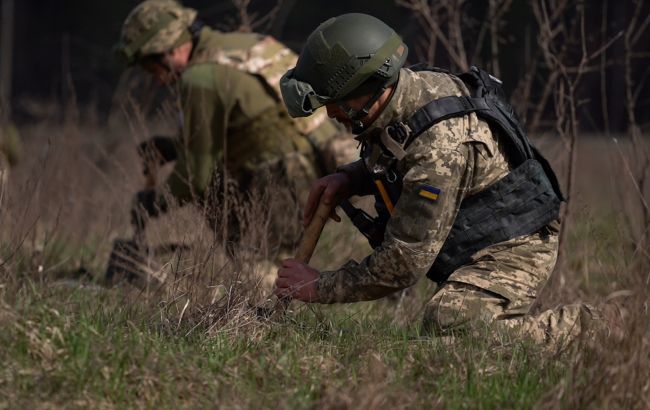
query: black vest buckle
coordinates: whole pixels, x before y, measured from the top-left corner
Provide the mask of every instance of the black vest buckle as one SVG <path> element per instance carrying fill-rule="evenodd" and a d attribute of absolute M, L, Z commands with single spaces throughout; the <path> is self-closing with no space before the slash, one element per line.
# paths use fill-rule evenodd
<path fill-rule="evenodd" d="M 390 125 L 386 127 L 386 131 L 391 137 L 394 140 L 400 144 L 403 144 L 411 133 L 411 128 L 404 122 L 400 121 Z"/>

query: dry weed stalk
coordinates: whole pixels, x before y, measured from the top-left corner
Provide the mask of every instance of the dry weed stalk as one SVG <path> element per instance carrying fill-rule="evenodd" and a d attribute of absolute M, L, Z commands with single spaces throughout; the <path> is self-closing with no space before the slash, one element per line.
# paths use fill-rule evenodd
<path fill-rule="evenodd" d="M 429 33 L 428 42 L 424 45 L 427 50 L 425 54 L 427 61 L 433 62 L 435 58 L 435 52 L 438 41 L 447 53 L 450 59 L 452 67 L 457 67 L 460 71 L 465 71 L 469 69 L 470 63 L 468 60 L 468 55 L 463 37 L 463 5 L 466 0 L 445 0 L 433 2 L 430 5 L 428 0 L 396 0 L 396 4 L 406 8 L 413 13 L 426 33 Z M 446 32 L 444 27 L 441 24 L 442 21 L 447 21 Z"/>
<path fill-rule="evenodd" d="M 489 14 L 488 19 L 490 31 L 491 70 L 496 77 L 501 77 L 501 72 L 499 62 L 499 34 L 500 24 L 502 21 L 504 15 L 510 8 L 513 0 L 489 0 Z"/>
<path fill-rule="evenodd" d="M 197 210 L 187 213 L 171 200 L 170 215 L 156 222 L 148 232 L 148 241 L 152 246 L 163 238 L 175 238 L 179 246 L 170 256 L 158 256 L 158 261 L 163 262 L 159 276 L 167 276 L 157 298 L 161 301 L 160 316 L 172 331 L 203 332 L 234 335 L 243 331 L 252 332 L 251 336 L 264 328 L 257 320 L 257 307 L 269 296 L 270 288 L 265 281 L 275 269 L 274 261 L 278 259 L 282 247 L 277 238 L 294 237 L 299 229 L 299 210 L 292 197 L 291 191 L 272 180 L 264 188 L 242 192 L 233 181 L 229 181 L 229 186 L 214 185 Z M 224 191 L 228 191 L 229 205 L 227 209 L 221 206 Z M 222 228 L 225 223 L 227 235 L 223 245 Z M 279 225 L 277 215 L 286 216 Z M 215 176 L 214 181 L 221 181 L 221 177 Z M 278 226 L 285 228 L 278 231 Z"/>
<path fill-rule="evenodd" d="M 563 222 L 560 237 L 561 244 L 566 240 L 566 232 L 572 212 L 571 201 L 574 191 L 578 153 L 577 141 L 579 133 L 578 109 L 581 104 L 578 95 L 580 85 L 589 68 L 589 64 L 607 50 L 620 36 L 616 36 L 594 50 L 590 50 L 586 29 L 586 6 L 583 0 L 577 1 L 575 5 L 566 0 L 540 0 L 532 3 L 533 12 L 540 28 L 539 43 L 547 66 L 551 73 L 548 84 L 553 88 L 556 119 L 556 130 L 564 143 L 568 157 L 567 174 L 565 182 L 565 191 L 569 200 L 564 208 L 562 215 Z M 579 50 L 577 60 L 568 51 L 571 45 L 577 46 Z M 572 43 L 575 38 L 579 43 Z M 561 257 L 563 247 L 560 246 Z"/>
<path fill-rule="evenodd" d="M 258 13 L 254 13 L 250 11 L 252 0 L 230 0 L 236 9 L 238 14 L 239 26 L 236 31 L 251 33 L 261 31 L 266 32 L 271 31 L 280 31 L 281 27 L 274 24 L 279 13 L 285 7 L 284 0 L 277 0 L 276 4 L 271 11 L 260 17 Z M 291 7 L 293 2 L 290 1 L 286 7 Z"/>
<path fill-rule="evenodd" d="M 629 221 L 630 231 L 634 236 L 636 245 L 635 253 L 641 253 L 642 257 L 650 260 L 650 255 L 647 250 L 650 245 L 650 211 L 645 196 L 648 189 L 650 174 L 650 147 L 643 141 L 636 114 L 639 97 L 650 72 L 647 68 L 639 82 L 635 83 L 633 75 L 633 59 L 644 55 L 635 52 L 635 48 L 650 25 L 650 13 L 641 20 L 644 2 L 637 0 L 624 36 L 624 62 L 626 106 L 626 112 L 628 119 L 628 128 L 632 143 L 632 165 L 623 158 L 637 193 L 642 214 L 641 229 L 636 229 L 639 225 Z"/>
<path fill-rule="evenodd" d="M 512 5 L 512 0 L 490 0 L 488 6 L 486 15 L 481 18 L 480 29 L 477 34 L 473 26 L 474 24 L 466 9 L 467 0 L 447 0 L 431 2 L 424 0 L 396 0 L 396 4 L 411 11 L 419 22 L 421 27 L 429 35 L 423 38 L 423 44 L 418 45 L 426 51 L 420 53 L 419 57 L 430 63 L 435 62 L 437 46 L 439 42 L 449 57 L 452 67 L 465 72 L 472 65 L 480 64 L 481 57 L 485 54 L 485 37 L 489 31 L 489 66 L 493 74 L 497 77 L 501 75 L 499 59 L 499 44 L 502 40 L 500 32 L 504 25 L 504 16 L 510 9 Z M 465 41 L 468 37 L 474 38 L 470 41 Z M 473 45 L 473 49 L 468 48 L 469 44 Z"/>
<path fill-rule="evenodd" d="M 479 18 L 480 29 L 476 30 L 476 25 L 465 6 L 466 0 L 449 0 L 432 2 L 425 0 L 396 0 L 396 4 L 411 11 L 425 33 L 417 47 L 418 58 L 435 65 L 436 55 L 440 44 L 449 57 L 451 69 L 466 70 L 472 65 L 484 65 L 497 77 L 502 76 L 501 63 L 501 51 L 500 44 L 504 41 L 500 34 L 506 23 L 506 16 L 513 6 L 513 0 L 490 0 L 485 14 Z M 533 57 L 526 59 L 522 74 L 517 81 L 511 101 L 531 133 L 539 129 L 541 121 L 556 82 L 558 72 L 552 71 L 541 95 L 536 102 L 533 98 L 533 86 L 539 81 L 541 52 L 537 49 Z M 471 41 L 464 40 L 471 37 Z"/>

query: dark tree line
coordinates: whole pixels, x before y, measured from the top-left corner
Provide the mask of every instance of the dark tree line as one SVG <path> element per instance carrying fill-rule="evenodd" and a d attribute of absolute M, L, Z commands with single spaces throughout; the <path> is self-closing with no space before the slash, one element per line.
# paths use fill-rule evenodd
<path fill-rule="evenodd" d="M 530 0 L 403 0 L 391 1 L 362 0 L 353 2 L 340 0 L 299 1 L 295 0 L 187 0 L 184 4 L 197 8 L 208 23 L 223 30 L 246 29 L 271 33 L 298 51 L 308 33 L 319 23 L 329 17 L 347 12 L 366 12 L 381 18 L 400 32 L 411 48 L 410 63 L 426 60 L 436 65 L 462 71 L 469 64 L 481 64 L 503 79 L 507 90 L 528 122 L 539 128 L 555 127 L 557 88 L 562 86 L 559 61 L 571 76 L 580 66 L 582 71 L 573 96 L 576 100 L 576 118 L 581 130 L 622 132 L 627 130 L 631 119 L 644 129 L 650 124 L 645 115 L 650 105 L 650 87 L 646 83 L 650 58 L 650 32 L 645 17 L 650 14 L 650 4 L 640 4 L 635 0 Z M 95 104 L 101 114 L 106 114 L 115 102 L 114 95 L 122 69 L 113 57 L 112 48 L 118 37 L 122 21 L 138 0 L 116 0 L 108 2 L 94 2 L 83 0 L 57 0 L 51 1 L 22 0 L 14 2 L 11 104 L 16 120 L 29 120 L 31 114 L 24 102 L 29 99 L 52 101 L 66 105 L 72 98 L 79 104 Z M 551 35 L 556 37 L 544 40 L 545 24 L 553 25 Z M 589 61 L 580 65 L 586 47 Z M 629 30 L 637 15 L 633 34 Z"/>

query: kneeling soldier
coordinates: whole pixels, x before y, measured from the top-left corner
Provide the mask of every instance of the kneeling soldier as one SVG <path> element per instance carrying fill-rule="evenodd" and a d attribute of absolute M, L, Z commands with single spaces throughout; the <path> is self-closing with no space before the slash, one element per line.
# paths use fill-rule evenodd
<path fill-rule="evenodd" d="M 372 16 L 350 13 L 324 22 L 309 37 L 295 67 L 287 72 L 281 82 L 284 101 L 293 117 L 311 116 L 318 107 L 325 106 L 328 115 L 347 126 L 362 144 L 361 160 L 341 167 L 337 173 L 321 178 L 312 187 L 303 221 L 307 225 L 320 201 L 341 206 L 370 242 L 375 251 L 359 263 L 352 261 L 335 271 L 320 272 L 295 260 L 284 261 L 276 283 L 276 295 L 314 303 L 343 303 L 377 299 L 411 286 L 425 275 L 439 285 L 424 313 L 424 328 L 440 336 L 488 321 L 519 330 L 541 343 L 571 339 L 597 315 L 589 305 L 575 304 L 533 316 L 527 314 L 552 271 L 558 254 L 559 210 L 563 197 L 551 167 L 530 142 L 501 91 L 501 82 L 478 68 L 460 75 L 425 66 L 403 68 L 408 48 L 391 28 Z M 376 197 L 377 218 L 373 218 L 346 202 L 353 195 L 372 195 Z"/>

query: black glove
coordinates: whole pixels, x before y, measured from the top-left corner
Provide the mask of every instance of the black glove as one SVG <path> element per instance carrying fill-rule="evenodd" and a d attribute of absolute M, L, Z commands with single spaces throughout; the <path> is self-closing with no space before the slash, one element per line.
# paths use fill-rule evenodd
<path fill-rule="evenodd" d="M 138 149 L 138 153 L 143 161 L 144 167 L 144 174 L 147 175 L 150 173 L 150 167 L 153 166 L 158 167 L 177 159 L 177 153 L 175 143 L 173 139 L 169 137 L 156 136 L 139 144 Z"/>
<path fill-rule="evenodd" d="M 135 194 L 131 211 L 132 224 L 136 227 L 137 230 L 144 230 L 145 224 L 145 217 L 157 217 L 162 213 L 167 212 L 168 208 L 167 204 L 163 197 L 154 189 L 147 189 L 138 192 Z"/>

